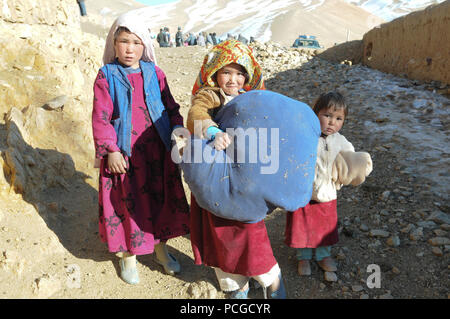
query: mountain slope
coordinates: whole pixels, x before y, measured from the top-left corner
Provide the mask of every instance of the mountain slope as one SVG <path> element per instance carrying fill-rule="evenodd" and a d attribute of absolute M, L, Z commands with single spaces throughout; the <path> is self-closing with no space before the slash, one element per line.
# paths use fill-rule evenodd
<path fill-rule="evenodd" d="M 249 39 L 251 35 L 261 42 L 271 40 L 287 46 L 291 45 L 299 34 L 312 34 L 317 36 L 323 45 L 330 46 L 337 42 L 343 42 L 347 40 L 361 39 L 364 33 L 376 25 L 380 24 L 383 20 L 358 7 L 343 0 L 303 0 L 299 1 L 289 0 L 234 0 L 230 1 L 222 0 L 185 0 L 163 5 L 146 7 L 139 3 L 125 0 L 117 0 L 125 11 L 132 9 L 131 2 L 141 12 L 142 18 L 146 20 L 152 32 L 157 33 L 161 27 L 167 26 L 173 34 L 180 25 L 184 32 L 192 32 L 197 33 L 202 31 L 216 32 L 219 37 L 224 38 L 229 33 L 236 35 L 240 33 Z M 100 0 L 90 4 L 90 16 L 86 17 L 91 26 L 91 31 L 85 26 L 85 31 L 96 32 L 94 26 L 98 25 L 101 35 L 104 35 L 115 18 L 120 13 L 107 7 L 112 6 L 111 1 Z"/>
<path fill-rule="evenodd" d="M 147 6 L 136 1 L 128 0 L 100 0 L 88 3 L 89 16 L 85 19 L 83 26 L 84 31 L 105 35 L 113 21 L 120 13 L 134 9 L 142 10 L 142 17 L 147 21 L 152 32 L 157 33 L 161 27 L 168 27 L 173 34 L 180 25 L 184 32 L 216 32 L 220 38 L 225 38 L 230 33 L 236 35 L 240 33 L 249 39 L 251 35 L 261 42 L 271 40 L 287 46 L 291 45 L 299 34 L 307 34 L 316 35 L 325 47 L 348 40 L 360 39 L 367 31 L 385 21 L 389 21 L 395 18 L 426 7 L 432 4 L 440 3 L 445 0 L 242 0 L 190 0 L 176 1 L 168 4 L 153 6 Z"/>
<path fill-rule="evenodd" d="M 387 21 L 391 21 L 391 20 L 403 15 L 422 9 L 430 5 L 435 4 L 441 3 L 446 0 L 345 0 L 346 2 L 354 4 L 377 16 L 382 18 Z"/>

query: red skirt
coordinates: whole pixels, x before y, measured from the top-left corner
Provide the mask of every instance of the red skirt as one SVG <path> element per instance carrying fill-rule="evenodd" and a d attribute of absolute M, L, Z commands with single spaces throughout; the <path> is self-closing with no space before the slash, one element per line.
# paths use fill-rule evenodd
<path fill-rule="evenodd" d="M 287 216 L 285 234 L 285 242 L 289 247 L 298 248 L 314 248 L 333 245 L 338 242 L 337 217 L 337 200 L 332 200 L 332 201 L 320 203 L 318 202 L 312 201 L 304 207 L 292 212 L 288 212 Z"/>
<path fill-rule="evenodd" d="M 208 266 L 216 267 L 227 273 L 238 274 L 245 276 L 257 276 L 268 272 L 277 262 L 274 256 L 264 221 L 253 223 L 244 223 L 237 221 L 221 218 L 200 207 L 193 196 L 191 196 L 190 225 L 190 234 L 192 247 L 194 256 L 194 263 L 198 265 L 204 264 Z"/>

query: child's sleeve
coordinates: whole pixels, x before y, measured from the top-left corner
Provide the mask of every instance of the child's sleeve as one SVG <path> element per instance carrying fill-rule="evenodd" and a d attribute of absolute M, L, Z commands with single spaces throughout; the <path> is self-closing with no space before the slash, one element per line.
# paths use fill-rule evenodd
<path fill-rule="evenodd" d="M 192 99 L 192 105 L 189 111 L 187 121 L 187 127 L 191 134 L 197 133 L 197 137 L 198 136 L 202 138 L 206 137 L 210 138 L 211 134 L 218 131 L 218 125 L 213 121 L 209 112 L 213 109 L 219 107 L 221 104 L 220 99 L 213 91 L 209 90 L 200 90 Z M 214 127 L 217 129 L 210 130 L 207 133 L 209 127 Z"/>
<path fill-rule="evenodd" d="M 332 167 L 332 179 L 335 184 L 337 189 L 340 189 L 342 185 L 351 185 L 356 186 L 362 184 L 367 176 L 371 173 L 373 165 L 371 158 L 369 153 L 365 152 L 341 151 L 336 157 Z"/>
<path fill-rule="evenodd" d="M 179 111 L 180 107 L 173 97 L 170 91 L 165 74 L 159 67 L 155 66 L 156 73 L 158 78 L 161 94 L 161 99 L 167 110 L 172 128 L 179 126 L 183 126 L 183 118 Z"/>
<path fill-rule="evenodd" d="M 109 88 L 107 80 L 102 71 L 100 70 L 94 83 L 94 95 L 92 117 L 93 134 L 96 156 L 96 158 L 101 158 L 111 152 L 121 151 L 120 150 L 117 145 L 117 137 L 114 128 L 111 123 L 113 111 L 113 104 L 109 92 Z"/>

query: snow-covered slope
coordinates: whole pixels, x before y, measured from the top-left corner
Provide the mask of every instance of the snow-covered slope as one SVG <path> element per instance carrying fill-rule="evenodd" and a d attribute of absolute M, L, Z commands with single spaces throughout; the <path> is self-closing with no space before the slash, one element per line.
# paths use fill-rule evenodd
<path fill-rule="evenodd" d="M 307 34 L 316 35 L 325 47 L 350 40 L 361 39 L 366 32 L 381 23 L 415 10 L 421 9 L 433 3 L 439 3 L 444 0 L 177 0 L 173 1 L 167 0 L 136 1 L 128 0 L 113 0 L 125 7 L 134 4 L 139 8 L 145 4 L 164 3 L 140 8 L 141 16 L 148 24 L 152 32 L 157 33 L 161 27 L 168 27 L 173 34 L 179 25 L 185 33 L 192 32 L 196 34 L 203 31 L 216 32 L 219 37 L 223 39 L 230 33 L 236 36 L 240 33 L 248 39 L 252 36 L 263 43 L 270 40 L 289 46 L 293 43 L 299 34 Z M 112 21 L 120 12 L 115 12 L 107 7 L 114 1 L 99 0 L 90 4 L 90 9 L 98 7 L 103 24 L 103 28 L 107 30 Z"/>
<path fill-rule="evenodd" d="M 383 21 L 363 9 L 348 3 L 343 0 L 180 0 L 158 5 L 150 6 L 140 9 L 142 16 L 149 24 L 153 32 L 157 33 L 161 27 L 168 26 L 173 33 L 179 25 L 184 32 L 193 32 L 197 34 L 202 31 L 216 32 L 219 37 L 223 39 L 230 33 L 236 36 L 241 34 L 248 39 L 252 36 L 262 42 L 272 40 L 287 45 L 291 45 L 299 34 L 312 34 L 318 36 L 322 43 L 327 46 L 348 40 L 360 39 L 364 33 Z"/>
<path fill-rule="evenodd" d="M 382 18 L 387 21 L 391 21 L 391 20 L 414 11 L 422 9 L 432 4 L 437 4 L 442 2 L 446 0 L 345 0 L 346 2 L 354 4 L 361 7 L 366 10 Z"/>

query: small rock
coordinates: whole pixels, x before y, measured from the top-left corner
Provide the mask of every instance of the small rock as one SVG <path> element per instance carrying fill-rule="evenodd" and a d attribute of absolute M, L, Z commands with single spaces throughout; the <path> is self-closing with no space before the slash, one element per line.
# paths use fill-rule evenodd
<path fill-rule="evenodd" d="M 62 95 L 55 98 L 48 102 L 44 105 L 43 106 L 44 109 L 49 110 L 63 109 L 64 106 L 67 101 L 67 97 L 66 95 Z"/>
<path fill-rule="evenodd" d="M 387 216 L 391 215 L 390 214 L 388 210 L 387 209 L 383 209 L 380 211 L 380 215 Z"/>
<path fill-rule="evenodd" d="M 398 275 L 398 273 L 399 275 L 401 271 L 396 267 L 394 266 L 392 269 L 392 271 L 393 273 Z"/>
<path fill-rule="evenodd" d="M 400 230 L 403 233 L 408 233 L 412 230 L 416 228 L 415 227 L 413 224 L 408 224 L 408 225 Z"/>
<path fill-rule="evenodd" d="M 442 250 L 438 247 L 432 247 L 432 253 L 435 255 L 440 257 L 444 255 L 443 254 Z"/>
<path fill-rule="evenodd" d="M 369 295 L 367 294 L 362 294 L 360 297 L 360 299 L 369 299 Z"/>
<path fill-rule="evenodd" d="M 446 231 L 449 231 L 450 229 L 450 224 L 443 224 L 439 227 L 442 229 Z"/>
<path fill-rule="evenodd" d="M 410 213 L 413 214 L 411 215 L 418 219 L 422 218 L 422 217 L 419 212 L 414 212 Z"/>
<path fill-rule="evenodd" d="M 433 246 L 450 245 L 450 239 L 445 237 L 435 237 L 428 240 L 429 245 L 430 243 Z"/>
<path fill-rule="evenodd" d="M 371 215 L 371 218 L 374 225 L 380 225 L 381 223 L 381 219 L 380 215 L 376 214 L 372 214 L 374 215 Z"/>
<path fill-rule="evenodd" d="M 431 214 L 427 219 L 428 220 L 430 220 L 440 224 L 450 224 L 450 215 L 440 211 L 436 211 L 432 213 Z"/>
<path fill-rule="evenodd" d="M 342 230 L 342 234 L 346 236 L 347 237 L 351 238 L 355 238 L 355 234 L 352 228 L 347 226 L 347 227 L 344 226 Z"/>
<path fill-rule="evenodd" d="M 319 286 L 321 290 L 325 289 L 326 287 L 326 285 L 324 283 L 320 283 Z"/>
<path fill-rule="evenodd" d="M 397 218 L 389 218 L 388 221 L 390 224 L 394 224 L 397 223 Z"/>
<path fill-rule="evenodd" d="M 336 259 L 339 260 L 344 260 L 346 257 L 344 253 L 342 252 L 338 252 L 337 256 L 336 254 Z"/>
<path fill-rule="evenodd" d="M 386 216 L 390 215 L 389 211 L 386 209 L 382 209 L 380 212 L 381 215 Z"/>
<path fill-rule="evenodd" d="M 196 299 L 213 299 L 217 298 L 217 291 L 215 287 L 210 283 L 205 281 L 201 281 L 199 282 L 191 283 L 187 290 L 187 293 Z"/>
<path fill-rule="evenodd" d="M 364 288 L 360 285 L 352 285 L 352 291 L 355 292 L 359 292 L 363 290 Z"/>
<path fill-rule="evenodd" d="M 385 231 L 386 230 L 376 229 L 372 229 L 374 230 L 370 230 L 369 235 L 372 237 L 381 237 L 385 238 L 389 237 L 389 232 Z"/>
<path fill-rule="evenodd" d="M 208 287 L 207 292 L 207 299 L 216 299 L 217 297 L 217 292 L 216 288 L 212 287 Z"/>
<path fill-rule="evenodd" d="M 381 194 L 380 198 L 381 200 L 386 201 L 389 197 L 391 193 L 390 191 L 385 191 Z"/>
<path fill-rule="evenodd" d="M 439 237 L 443 237 L 446 236 L 447 233 L 448 232 L 441 229 L 434 229 L 433 231 L 435 235 Z"/>
<path fill-rule="evenodd" d="M 361 224 L 359 228 L 360 228 L 361 231 L 367 232 L 369 229 L 367 225 L 363 224 Z"/>
<path fill-rule="evenodd" d="M 417 223 L 418 226 L 424 228 L 434 228 L 436 227 L 436 223 L 432 221 L 421 221 Z"/>
<path fill-rule="evenodd" d="M 56 278 L 51 276 L 47 274 L 45 274 L 41 277 L 36 279 L 35 281 L 36 287 L 34 292 L 38 294 L 40 298 L 48 298 L 50 297 L 58 291 L 61 287 L 61 283 Z"/>
<path fill-rule="evenodd" d="M 410 240 L 415 241 L 416 241 L 420 240 L 423 236 L 423 229 L 421 226 L 410 233 Z"/>
<path fill-rule="evenodd" d="M 375 248 L 381 246 L 381 242 L 378 240 L 376 240 L 376 241 L 367 245 L 369 248 Z"/>
<path fill-rule="evenodd" d="M 395 235 L 388 238 L 387 243 L 387 244 L 392 247 L 396 247 L 400 246 L 400 240 L 398 236 L 396 235 Z"/>
<path fill-rule="evenodd" d="M 193 283 L 188 287 L 187 291 L 190 296 L 195 299 L 199 299 L 199 298 L 201 294 L 201 289 L 194 283 Z"/>
<path fill-rule="evenodd" d="M 335 272 L 325 272 L 324 275 L 324 279 L 329 282 L 336 282 L 337 280 L 337 276 Z"/>

